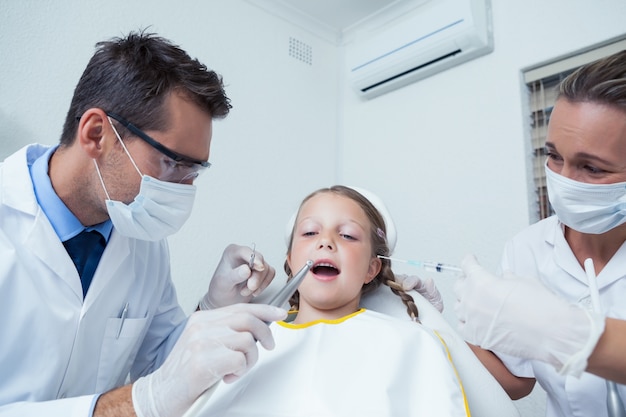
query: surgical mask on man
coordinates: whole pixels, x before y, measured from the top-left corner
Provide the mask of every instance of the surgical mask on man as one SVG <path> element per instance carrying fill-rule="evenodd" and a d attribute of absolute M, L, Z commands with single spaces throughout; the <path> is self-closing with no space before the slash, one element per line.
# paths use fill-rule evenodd
<path fill-rule="evenodd" d="M 142 178 L 139 193 L 129 205 L 119 201 L 111 200 L 106 188 L 96 160 L 94 159 L 96 169 L 107 198 L 106 203 L 107 210 L 115 229 L 124 236 L 141 240 L 156 241 L 164 238 L 178 231 L 189 217 L 194 203 L 196 189 L 195 185 L 165 182 L 141 173 L 111 121 L 109 120 L 113 129 L 125 152 L 130 159 L 134 167 Z"/>
<path fill-rule="evenodd" d="M 551 170 L 546 163 L 545 168 L 549 201 L 561 222 L 572 229 L 582 233 L 595 234 L 602 234 L 626 222 L 626 182 L 607 184 L 596 184 L 579 182 L 560 175 Z"/>

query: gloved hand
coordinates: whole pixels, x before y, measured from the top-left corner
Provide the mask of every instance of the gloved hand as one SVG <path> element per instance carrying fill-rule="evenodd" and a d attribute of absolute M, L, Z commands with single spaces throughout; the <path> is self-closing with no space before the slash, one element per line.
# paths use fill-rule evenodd
<path fill-rule="evenodd" d="M 443 312 L 444 306 L 443 299 L 432 278 L 427 278 L 423 281 L 419 276 L 413 275 L 399 274 L 401 275 L 395 275 L 396 281 L 400 283 L 405 291 L 414 290 L 421 294 L 426 299 L 440 312 Z"/>
<path fill-rule="evenodd" d="M 459 321 L 458 329 L 465 340 L 484 349 L 519 357 L 539 360 L 553 365 L 561 374 L 579 376 L 587 368 L 587 360 L 604 330 L 605 318 L 574 304 L 569 303 L 555 295 L 537 279 L 518 277 L 507 271 L 502 278 L 491 274 L 478 264 L 474 256 L 468 255 L 462 262 L 463 275 L 457 281 L 454 288 L 457 298 L 455 312 Z"/>
<path fill-rule="evenodd" d="M 266 349 L 273 349 L 274 342 L 270 329 L 264 322 L 280 320 L 285 318 L 287 313 L 283 309 L 261 304 L 239 304 L 210 311 L 199 311 L 190 316 L 188 322 L 179 339 L 161 367 L 151 374 L 139 379 L 133 384 L 132 391 L 133 405 L 138 417 L 181 417 L 201 394 L 222 379 L 226 382 L 231 382 L 237 379 L 256 363 L 258 356 L 256 340 Z"/>
<path fill-rule="evenodd" d="M 225 250 L 211 280 L 208 291 L 199 302 L 200 309 L 206 310 L 238 303 L 247 303 L 255 296 L 259 295 L 271 282 L 275 275 L 274 268 L 267 264 L 260 253 L 256 252 L 252 271 L 249 266 L 252 249 L 248 247 L 231 244 Z"/>

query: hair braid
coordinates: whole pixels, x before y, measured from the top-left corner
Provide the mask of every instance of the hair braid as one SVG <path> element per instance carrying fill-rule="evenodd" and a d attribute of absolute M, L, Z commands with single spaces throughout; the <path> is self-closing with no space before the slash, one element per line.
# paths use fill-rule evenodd
<path fill-rule="evenodd" d="M 388 279 L 384 281 L 384 284 L 388 286 L 395 295 L 399 296 L 407 308 L 407 314 L 415 321 L 419 321 L 419 312 L 417 306 L 413 297 L 404 290 L 400 284 L 397 281 Z"/>

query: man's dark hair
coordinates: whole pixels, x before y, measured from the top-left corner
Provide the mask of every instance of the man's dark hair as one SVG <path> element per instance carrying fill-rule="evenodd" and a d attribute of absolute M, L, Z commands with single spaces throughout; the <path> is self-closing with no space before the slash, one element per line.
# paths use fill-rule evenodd
<path fill-rule="evenodd" d="M 131 33 L 123 38 L 116 38 L 96 44 L 96 52 L 89 62 L 78 83 L 66 118 L 60 143 L 69 146 L 74 140 L 79 118 L 87 109 L 96 107 L 117 113 L 143 130 L 165 130 L 169 122 L 164 104 L 167 97 L 174 91 L 180 93 L 203 109 L 214 118 L 222 118 L 227 115 L 231 107 L 229 98 L 225 94 L 221 77 L 168 40 L 144 31 Z"/>

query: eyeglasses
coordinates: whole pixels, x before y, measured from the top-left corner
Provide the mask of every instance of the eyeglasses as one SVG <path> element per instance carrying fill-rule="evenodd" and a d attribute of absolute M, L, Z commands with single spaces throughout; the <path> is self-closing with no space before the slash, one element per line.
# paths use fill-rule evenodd
<path fill-rule="evenodd" d="M 203 161 L 195 159 L 182 155 L 171 150 L 154 139 L 137 127 L 116 113 L 110 112 L 104 112 L 109 116 L 121 124 L 133 134 L 167 157 L 160 161 L 160 170 L 161 174 L 157 177 L 161 180 L 171 182 L 181 182 L 195 179 L 211 165 L 208 161 Z"/>

